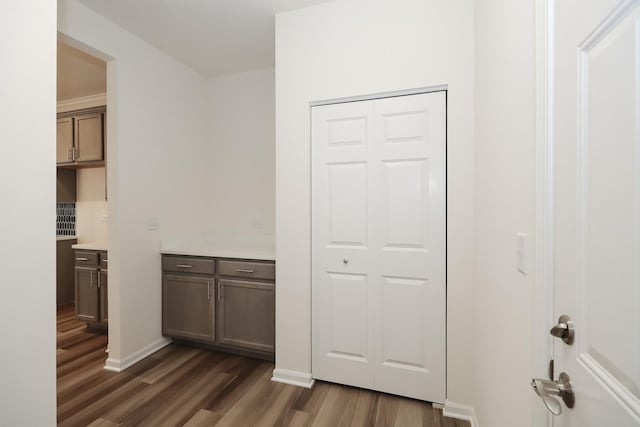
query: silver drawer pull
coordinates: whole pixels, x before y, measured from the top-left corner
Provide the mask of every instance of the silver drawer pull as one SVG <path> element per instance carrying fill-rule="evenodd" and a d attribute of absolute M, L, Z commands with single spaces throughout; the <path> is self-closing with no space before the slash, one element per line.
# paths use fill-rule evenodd
<path fill-rule="evenodd" d="M 248 269 L 236 269 L 236 272 L 239 273 L 250 273 L 248 274 L 254 273 L 254 270 Z"/>
<path fill-rule="evenodd" d="M 100 260 L 103 262 L 108 262 L 108 259 L 102 259 L 104 260 Z"/>
<path fill-rule="evenodd" d="M 89 259 L 85 257 L 76 257 L 76 260 L 79 261 L 88 261 Z"/>
<path fill-rule="evenodd" d="M 193 268 L 193 266 L 192 265 L 182 264 L 177 264 L 176 267 L 179 268 Z"/>

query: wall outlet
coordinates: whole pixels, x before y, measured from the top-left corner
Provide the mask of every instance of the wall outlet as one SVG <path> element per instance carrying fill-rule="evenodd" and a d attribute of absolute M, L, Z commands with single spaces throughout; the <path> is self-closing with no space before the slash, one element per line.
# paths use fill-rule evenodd
<path fill-rule="evenodd" d="M 148 218 L 147 221 L 146 227 L 147 231 L 154 231 L 159 230 L 159 219 L 157 218 Z"/>
<path fill-rule="evenodd" d="M 524 275 L 527 275 L 526 254 L 526 241 L 528 236 L 526 233 L 518 232 L 516 235 L 516 267 L 518 271 Z"/>

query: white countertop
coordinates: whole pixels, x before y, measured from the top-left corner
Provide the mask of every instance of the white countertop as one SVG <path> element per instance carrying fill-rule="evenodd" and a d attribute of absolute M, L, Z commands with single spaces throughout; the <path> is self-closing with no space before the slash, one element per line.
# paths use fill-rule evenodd
<path fill-rule="evenodd" d="M 218 244 L 208 243 L 208 244 L 197 246 L 187 246 L 163 247 L 160 252 L 164 254 L 200 256 L 223 258 L 252 259 L 261 260 L 275 260 L 275 246 L 256 246 L 225 243 Z"/>
<path fill-rule="evenodd" d="M 56 236 L 56 241 L 77 240 L 76 239 L 78 238 L 75 236 Z"/>
<path fill-rule="evenodd" d="M 224 233 L 208 233 L 198 238 L 167 241 L 161 241 L 161 254 L 185 255 L 224 258 L 249 259 L 275 261 L 275 245 L 273 241 L 272 235 L 259 235 Z"/>
<path fill-rule="evenodd" d="M 89 243 L 83 243 L 71 245 L 73 249 L 91 250 L 102 251 L 107 251 L 108 249 L 107 245 L 104 243 L 96 242 L 93 242 Z"/>

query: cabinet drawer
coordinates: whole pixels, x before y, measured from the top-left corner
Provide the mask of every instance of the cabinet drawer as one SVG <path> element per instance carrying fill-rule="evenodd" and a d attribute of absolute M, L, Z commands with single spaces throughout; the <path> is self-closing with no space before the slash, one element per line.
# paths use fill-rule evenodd
<path fill-rule="evenodd" d="M 163 256 L 162 265 L 164 271 L 169 271 L 187 273 L 204 274 L 211 275 L 215 274 L 215 262 L 213 259 L 201 258 L 193 258 L 173 256 Z"/>
<path fill-rule="evenodd" d="M 90 251 L 78 251 L 78 249 L 75 253 L 75 266 L 92 267 L 97 267 L 99 260 L 99 256 L 98 252 Z"/>
<path fill-rule="evenodd" d="M 241 277 L 272 280 L 275 280 L 275 264 L 270 262 L 254 262 L 238 261 L 218 260 L 218 275 Z"/>
<path fill-rule="evenodd" d="M 99 253 L 99 264 L 100 268 L 104 270 L 108 270 L 108 252 L 104 251 L 103 251 Z"/>

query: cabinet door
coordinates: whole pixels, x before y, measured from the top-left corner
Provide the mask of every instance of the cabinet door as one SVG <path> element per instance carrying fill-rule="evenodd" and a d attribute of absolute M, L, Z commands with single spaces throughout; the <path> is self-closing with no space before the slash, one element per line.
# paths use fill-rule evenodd
<path fill-rule="evenodd" d="M 97 113 L 78 116 L 75 117 L 75 161 L 79 162 L 92 161 L 99 161 L 103 160 L 103 136 L 102 113 Z"/>
<path fill-rule="evenodd" d="M 66 118 L 57 119 L 56 157 L 56 161 L 58 164 L 63 163 L 72 163 L 72 155 L 71 151 L 73 147 L 73 117 L 68 117 Z"/>
<path fill-rule="evenodd" d="M 163 334 L 168 336 L 214 342 L 214 311 L 213 278 L 207 278 L 176 274 L 164 274 L 163 279 Z"/>
<path fill-rule="evenodd" d="M 108 270 L 101 270 L 98 272 L 99 278 L 99 308 L 100 306 L 99 315 L 99 320 L 101 323 L 108 324 Z"/>
<path fill-rule="evenodd" d="M 97 269 L 75 268 L 75 293 L 76 317 L 80 320 L 91 322 L 99 322 L 99 309 L 98 305 L 99 291 L 97 284 Z"/>
<path fill-rule="evenodd" d="M 218 320 L 217 343 L 237 347 L 267 352 L 273 352 L 275 347 L 275 285 L 270 283 L 229 280 L 219 280 L 218 285 L 218 301 L 217 316 Z"/>
<path fill-rule="evenodd" d="M 56 203 L 75 203 L 77 199 L 77 181 L 76 179 L 77 175 L 75 169 L 60 168 L 56 168 Z"/>
<path fill-rule="evenodd" d="M 74 251 L 71 246 L 76 243 L 76 240 L 60 240 L 56 242 L 57 249 L 56 252 L 56 297 L 58 305 L 73 303 L 75 298 L 74 279 Z"/>

